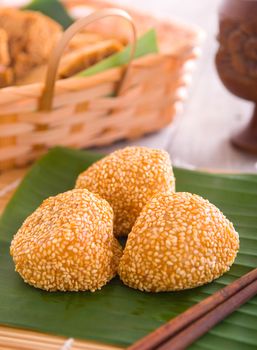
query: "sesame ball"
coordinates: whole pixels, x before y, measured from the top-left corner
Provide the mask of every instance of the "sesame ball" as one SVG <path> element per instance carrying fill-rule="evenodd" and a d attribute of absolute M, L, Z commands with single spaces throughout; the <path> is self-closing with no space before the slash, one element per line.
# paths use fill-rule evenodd
<path fill-rule="evenodd" d="M 222 214 L 220 210 L 208 201 L 197 195 L 181 192 L 176 193 L 161 193 L 155 196 L 143 209 L 128 237 L 125 249 L 119 265 L 118 272 L 123 282 L 130 287 L 149 292 L 174 291 L 192 288 L 208 283 L 225 273 L 233 263 L 239 248 L 239 237 L 231 222 Z"/>
<path fill-rule="evenodd" d="M 47 199 L 27 218 L 12 240 L 10 251 L 15 264 L 16 270 L 26 282 L 35 287 L 49 291 L 94 291 L 101 288 L 116 274 L 117 268 L 122 251 L 120 246 L 113 234 L 113 212 L 109 204 L 104 200 L 86 190 L 78 189 L 69 191 Z"/>
<path fill-rule="evenodd" d="M 113 209 L 114 213 L 114 234 L 117 236 L 125 236 L 130 232 L 135 221 L 144 206 L 150 199 L 155 194 L 162 191 L 175 191 L 175 181 L 170 160 L 168 153 L 162 150 L 146 148 L 147 147 L 128 147 L 112 153 L 94 164 L 85 171 L 79 175 L 76 184 L 76 188 L 86 188 L 92 192 L 96 193 L 109 202 Z"/>

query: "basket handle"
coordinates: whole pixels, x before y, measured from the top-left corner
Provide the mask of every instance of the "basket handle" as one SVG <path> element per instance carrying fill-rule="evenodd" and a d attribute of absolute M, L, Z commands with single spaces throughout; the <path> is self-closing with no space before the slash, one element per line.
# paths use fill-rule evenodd
<path fill-rule="evenodd" d="M 43 90 L 41 96 L 39 100 L 38 109 L 40 111 L 50 111 L 52 108 L 54 91 L 57 72 L 60 60 L 63 53 L 69 42 L 75 34 L 85 27 L 91 23 L 103 18 L 111 16 L 116 16 L 121 17 L 125 19 L 130 23 L 132 30 L 132 34 L 133 34 L 129 61 L 127 65 L 127 68 L 124 73 L 118 86 L 117 94 L 120 94 L 125 82 L 127 76 L 130 69 L 131 64 L 135 54 L 136 44 L 136 31 L 134 23 L 130 15 L 126 11 L 119 9 L 103 9 L 95 12 L 84 18 L 79 19 L 66 30 L 63 35 L 61 39 L 53 51 L 49 61 L 46 76 Z"/>

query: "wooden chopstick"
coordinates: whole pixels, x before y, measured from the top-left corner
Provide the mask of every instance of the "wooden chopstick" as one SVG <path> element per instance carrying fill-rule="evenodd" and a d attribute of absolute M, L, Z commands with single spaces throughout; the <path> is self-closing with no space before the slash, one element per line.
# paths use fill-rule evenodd
<path fill-rule="evenodd" d="M 248 300 L 257 294 L 257 268 L 248 273 L 204 300 L 190 308 L 186 311 L 168 322 L 156 330 L 129 347 L 128 350 L 152 350 L 156 349 L 161 350 L 166 350 L 170 349 L 175 350 L 179 350 L 184 349 L 208 331 L 215 325 L 238 308 Z"/>
<path fill-rule="evenodd" d="M 221 321 L 227 316 L 237 309 L 252 297 L 257 294 L 257 279 L 234 295 L 199 319 L 188 327 L 187 327 L 180 332 L 174 337 L 173 337 L 157 348 L 159 350 L 180 350 L 185 349 L 200 337 L 210 330 L 214 326 Z"/>

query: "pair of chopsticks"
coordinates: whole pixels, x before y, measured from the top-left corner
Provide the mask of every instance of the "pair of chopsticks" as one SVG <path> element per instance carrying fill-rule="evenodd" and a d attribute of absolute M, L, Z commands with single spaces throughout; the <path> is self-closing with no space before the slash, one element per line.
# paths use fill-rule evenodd
<path fill-rule="evenodd" d="M 185 349 L 195 341 L 207 332 L 218 323 L 250 299 L 257 294 L 257 268 L 256 268 L 222 289 L 202 301 L 168 322 L 156 330 L 129 347 L 127 350 L 180 350 Z"/>

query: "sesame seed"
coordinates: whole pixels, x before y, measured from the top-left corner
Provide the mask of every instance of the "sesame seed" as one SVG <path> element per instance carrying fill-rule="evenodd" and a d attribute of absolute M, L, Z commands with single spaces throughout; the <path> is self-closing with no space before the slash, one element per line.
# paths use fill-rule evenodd
<path fill-rule="evenodd" d="M 193 288 L 210 282 L 229 270 L 235 259 L 239 246 L 239 237 L 232 224 L 221 212 L 221 211 L 208 201 L 197 195 L 183 192 L 173 193 L 160 193 L 153 197 L 143 209 L 136 221 L 130 233 L 119 265 L 118 272 L 124 284 L 136 289 L 149 292 L 172 291 Z"/>
<path fill-rule="evenodd" d="M 108 202 L 84 189 L 75 189 L 47 199 L 27 218 L 12 240 L 10 249 L 17 271 L 25 281 L 35 287 L 51 291 L 83 291 L 87 290 L 94 291 L 100 288 L 116 275 L 118 265 L 122 252 L 121 247 L 113 234 L 113 212 Z"/>
<path fill-rule="evenodd" d="M 126 235 L 131 231 L 132 227 L 145 204 L 156 194 L 163 191 L 175 191 L 175 181 L 170 161 L 169 154 L 163 150 L 154 149 L 143 147 L 129 147 L 115 151 L 106 157 L 95 163 L 85 171 L 79 175 L 76 184 L 76 188 L 85 188 L 92 192 L 97 194 L 109 202 L 114 212 L 114 234 L 118 236 Z"/>

